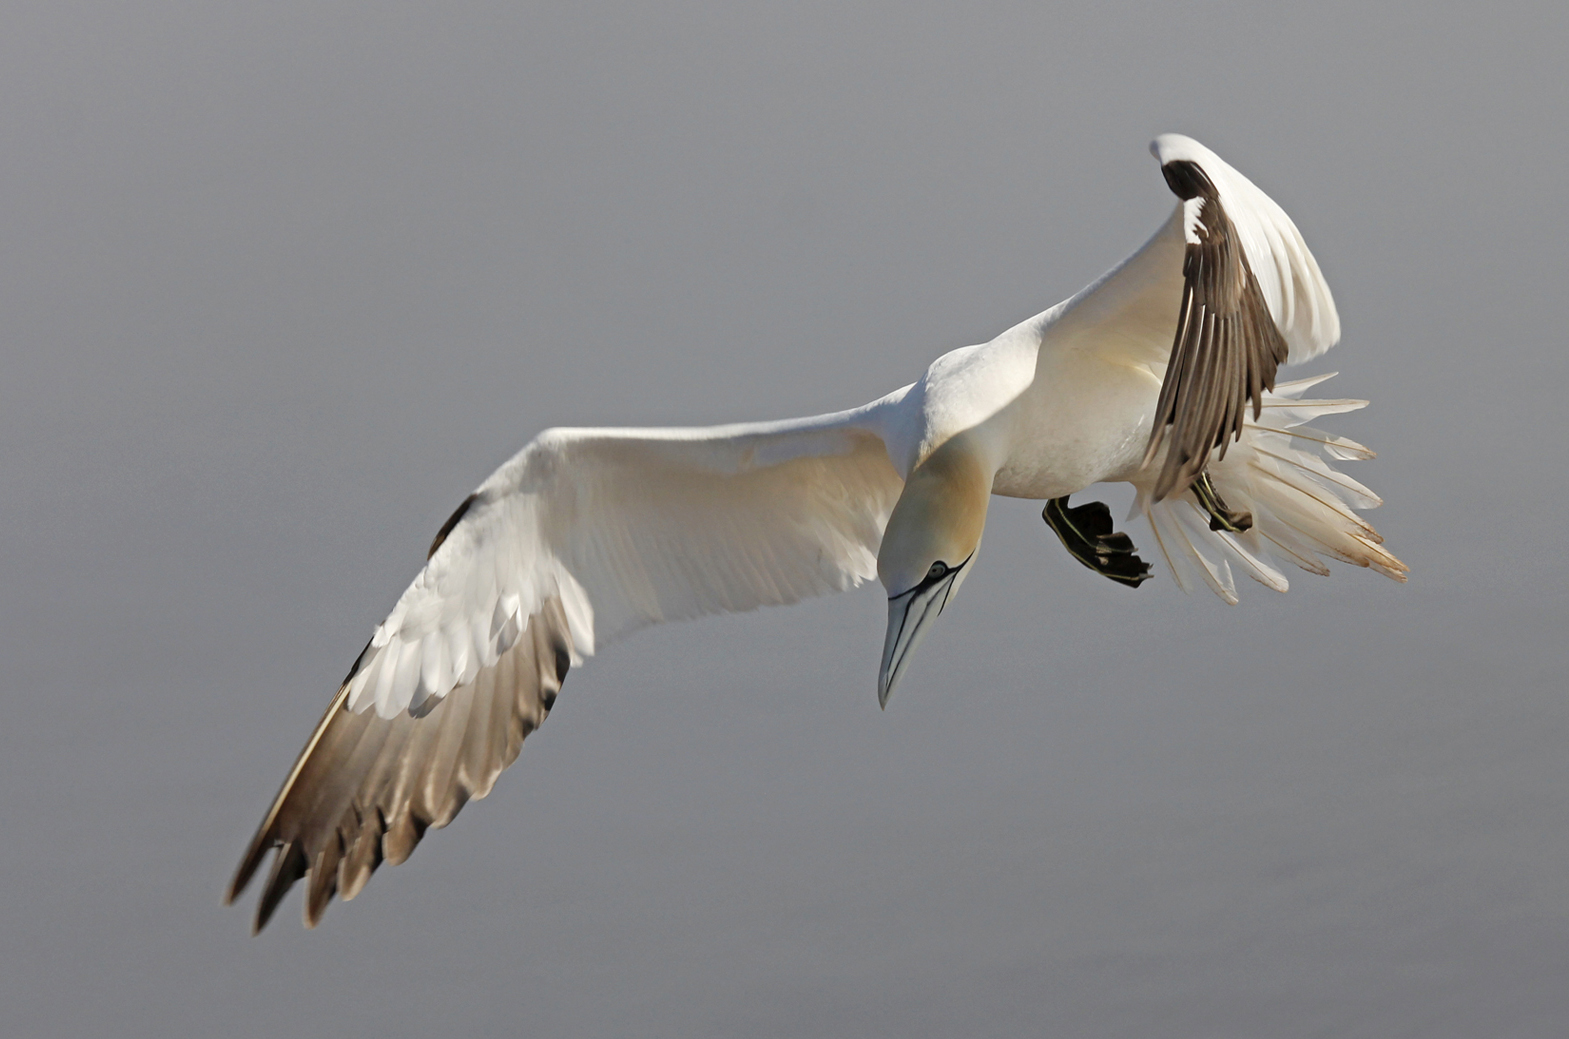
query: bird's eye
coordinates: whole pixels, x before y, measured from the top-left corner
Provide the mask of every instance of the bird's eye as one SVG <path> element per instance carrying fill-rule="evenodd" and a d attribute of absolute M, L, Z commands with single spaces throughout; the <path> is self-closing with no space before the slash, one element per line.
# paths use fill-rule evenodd
<path fill-rule="evenodd" d="M 932 580 L 940 578 L 947 574 L 949 567 L 943 561 L 938 561 L 933 563 L 928 572 L 927 576 L 927 580 Z"/>

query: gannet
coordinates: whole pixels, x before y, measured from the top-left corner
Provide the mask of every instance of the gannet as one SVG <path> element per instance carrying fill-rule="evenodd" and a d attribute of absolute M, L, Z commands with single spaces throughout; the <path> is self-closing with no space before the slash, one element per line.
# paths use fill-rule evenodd
<path fill-rule="evenodd" d="M 469 494 L 436 535 L 425 564 L 359 655 L 266 813 L 226 892 L 229 903 L 245 888 L 269 850 L 277 851 L 254 918 L 259 932 L 293 883 L 308 876 L 304 923 L 315 926 L 334 893 L 351 900 L 381 862 L 402 863 L 429 828 L 446 826 L 469 798 L 483 797 L 550 711 L 570 666 L 644 625 L 794 602 L 878 578 L 888 594 L 888 622 L 876 690 L 883 706 L 909 667 L 912 652 L 974 569 L 992 495 L 1046 500 L 1045 520 L 1080 562 L 1133 588 L 1151 572 L 1099 501 L 1070 508 L 1068 498 L 1097 482 L 1129 482 L 1136 490 L 1134 513 L 1148 522 L 1158 556 L 1185 590 L 1201 583 L 1235 604 L 1232 566 L 1278 592 L 1288 588 L 1277 559 L 1326 575 L 1325 556 L 1403 579 L 1407 569 L 1355 513 L 1381 501 L 1327 462 L 1372 457 L 1367 447 L 1306 425 L 1314 417 L 1362 408 L 1366 401 L 1301 399 L 1322 377 L 1276 386 L 1276 367 L 1317 357 L 1339 340 L 1338 314 L 1317 263 L 1286 213 L 1244 176 L 1195 140 L 1167 133 L 1150 145 L 1178 205 L 1144 246 L 1080 293 L 988 341 L 939 356 L 919 380 L 854 410 L 794 420 L 685 429 L 547 429 Z"/>

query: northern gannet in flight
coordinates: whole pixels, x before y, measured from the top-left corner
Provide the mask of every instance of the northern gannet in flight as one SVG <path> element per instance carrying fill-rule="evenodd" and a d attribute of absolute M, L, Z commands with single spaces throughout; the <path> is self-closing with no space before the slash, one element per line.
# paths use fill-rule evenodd
<path fill-rule="evenodd" d="M 1339 339 L 1337 311 L 1316 262 L 1287 214 L 1247 179 L 1193 139 L 1168 133 L 1150 146 L 1180 203 L 1157 233 L 1128 259 L 1080 293 L 990 341 L 941 355 L 918 381 L 853 411 L 795 420 L 691 429 L 553 429 L 543 432 L 479 486 L 437 532 L 426 563 L 353 665 L 260 825 L 226 893 L 231 902 L 246 886 L 270 849 L 278 849 L 255 915 L 259 932 L 294 882 L 309 877 L 303 917 L 314 927 L 334 893 L 352 899 L 381 862 L 402 863 L 429 828 L 446 826 L 469 798 L 483 797 L 552 708 L 570 665 L 643 625 L 797 601 L 879 578 L 890 599 L 877 693 L 883 705 L 908 667 L 912 651 L 973 569 L 991 495 L 1047 500 L 1045 519 L 1081 563 L 1133 587 L 1150 571 L 1099 501 L 1069 509 L 1067 497 L 1097 482 L 1131 482 L 1159 554 L 1184 589 L 1201 583 L 1236 603 L 1231 567 L 1280 592 L 1288 587 L 1275 559 L 1325 575 L 1324 555 L 1402 580 L 1407 569 L 1353 511 L 1379 505 L 1376 495 L 1325 462 L 1372 457 L 1366 447 L 1307 426 L 1314 417 L 1362 408 L 1364 401 L 1300 399 L 1319 378 L 1275 386 L 1276 366 L 1315 358 Z"/>

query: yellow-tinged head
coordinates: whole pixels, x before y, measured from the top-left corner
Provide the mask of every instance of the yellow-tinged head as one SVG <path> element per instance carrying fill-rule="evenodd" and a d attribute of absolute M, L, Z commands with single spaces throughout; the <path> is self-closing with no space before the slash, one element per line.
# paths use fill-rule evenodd
<path fill-rule="evenodd" d="M 889 594 L 889 617 L 878 687 L 880 704 L 885 705 L 917 644 L 965 578 L 982 537 L 993 474 L 963 436 L 949 440 L 912 471 L 887 523 L 878 557 L 879 578 Z"/>

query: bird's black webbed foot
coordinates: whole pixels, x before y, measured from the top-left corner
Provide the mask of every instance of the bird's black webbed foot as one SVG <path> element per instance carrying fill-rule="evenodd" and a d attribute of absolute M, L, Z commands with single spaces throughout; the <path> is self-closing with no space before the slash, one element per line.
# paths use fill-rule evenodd
<path fill-rule="evenodd" d="M 1067 496 L 1047 501 L 1042 515 L 1047 524 L 1057 535 L 1072 556 L 1087 567 L 1118 583 L 1134 588 L 1151 576 L 1151 566 L 1135 555 L 1135 546 L 1126 534 L 1115 531 L 1110 511 L 1106 503 L 1095 501 L 1069 509 Z"/>
<path fill-rule="evenodd" d="M 1204 471 L 1193 481 L 1192 488 L 1200 506 L 1210 517 L 1209 526 L 1212 531 L 1223 531 L 1235 533 L 1244 533 L 1253 526 L 1251 514 L 1246 512 L 1237 512 L 1230 509 L 1215 489 L 1208 473 Z"/>

